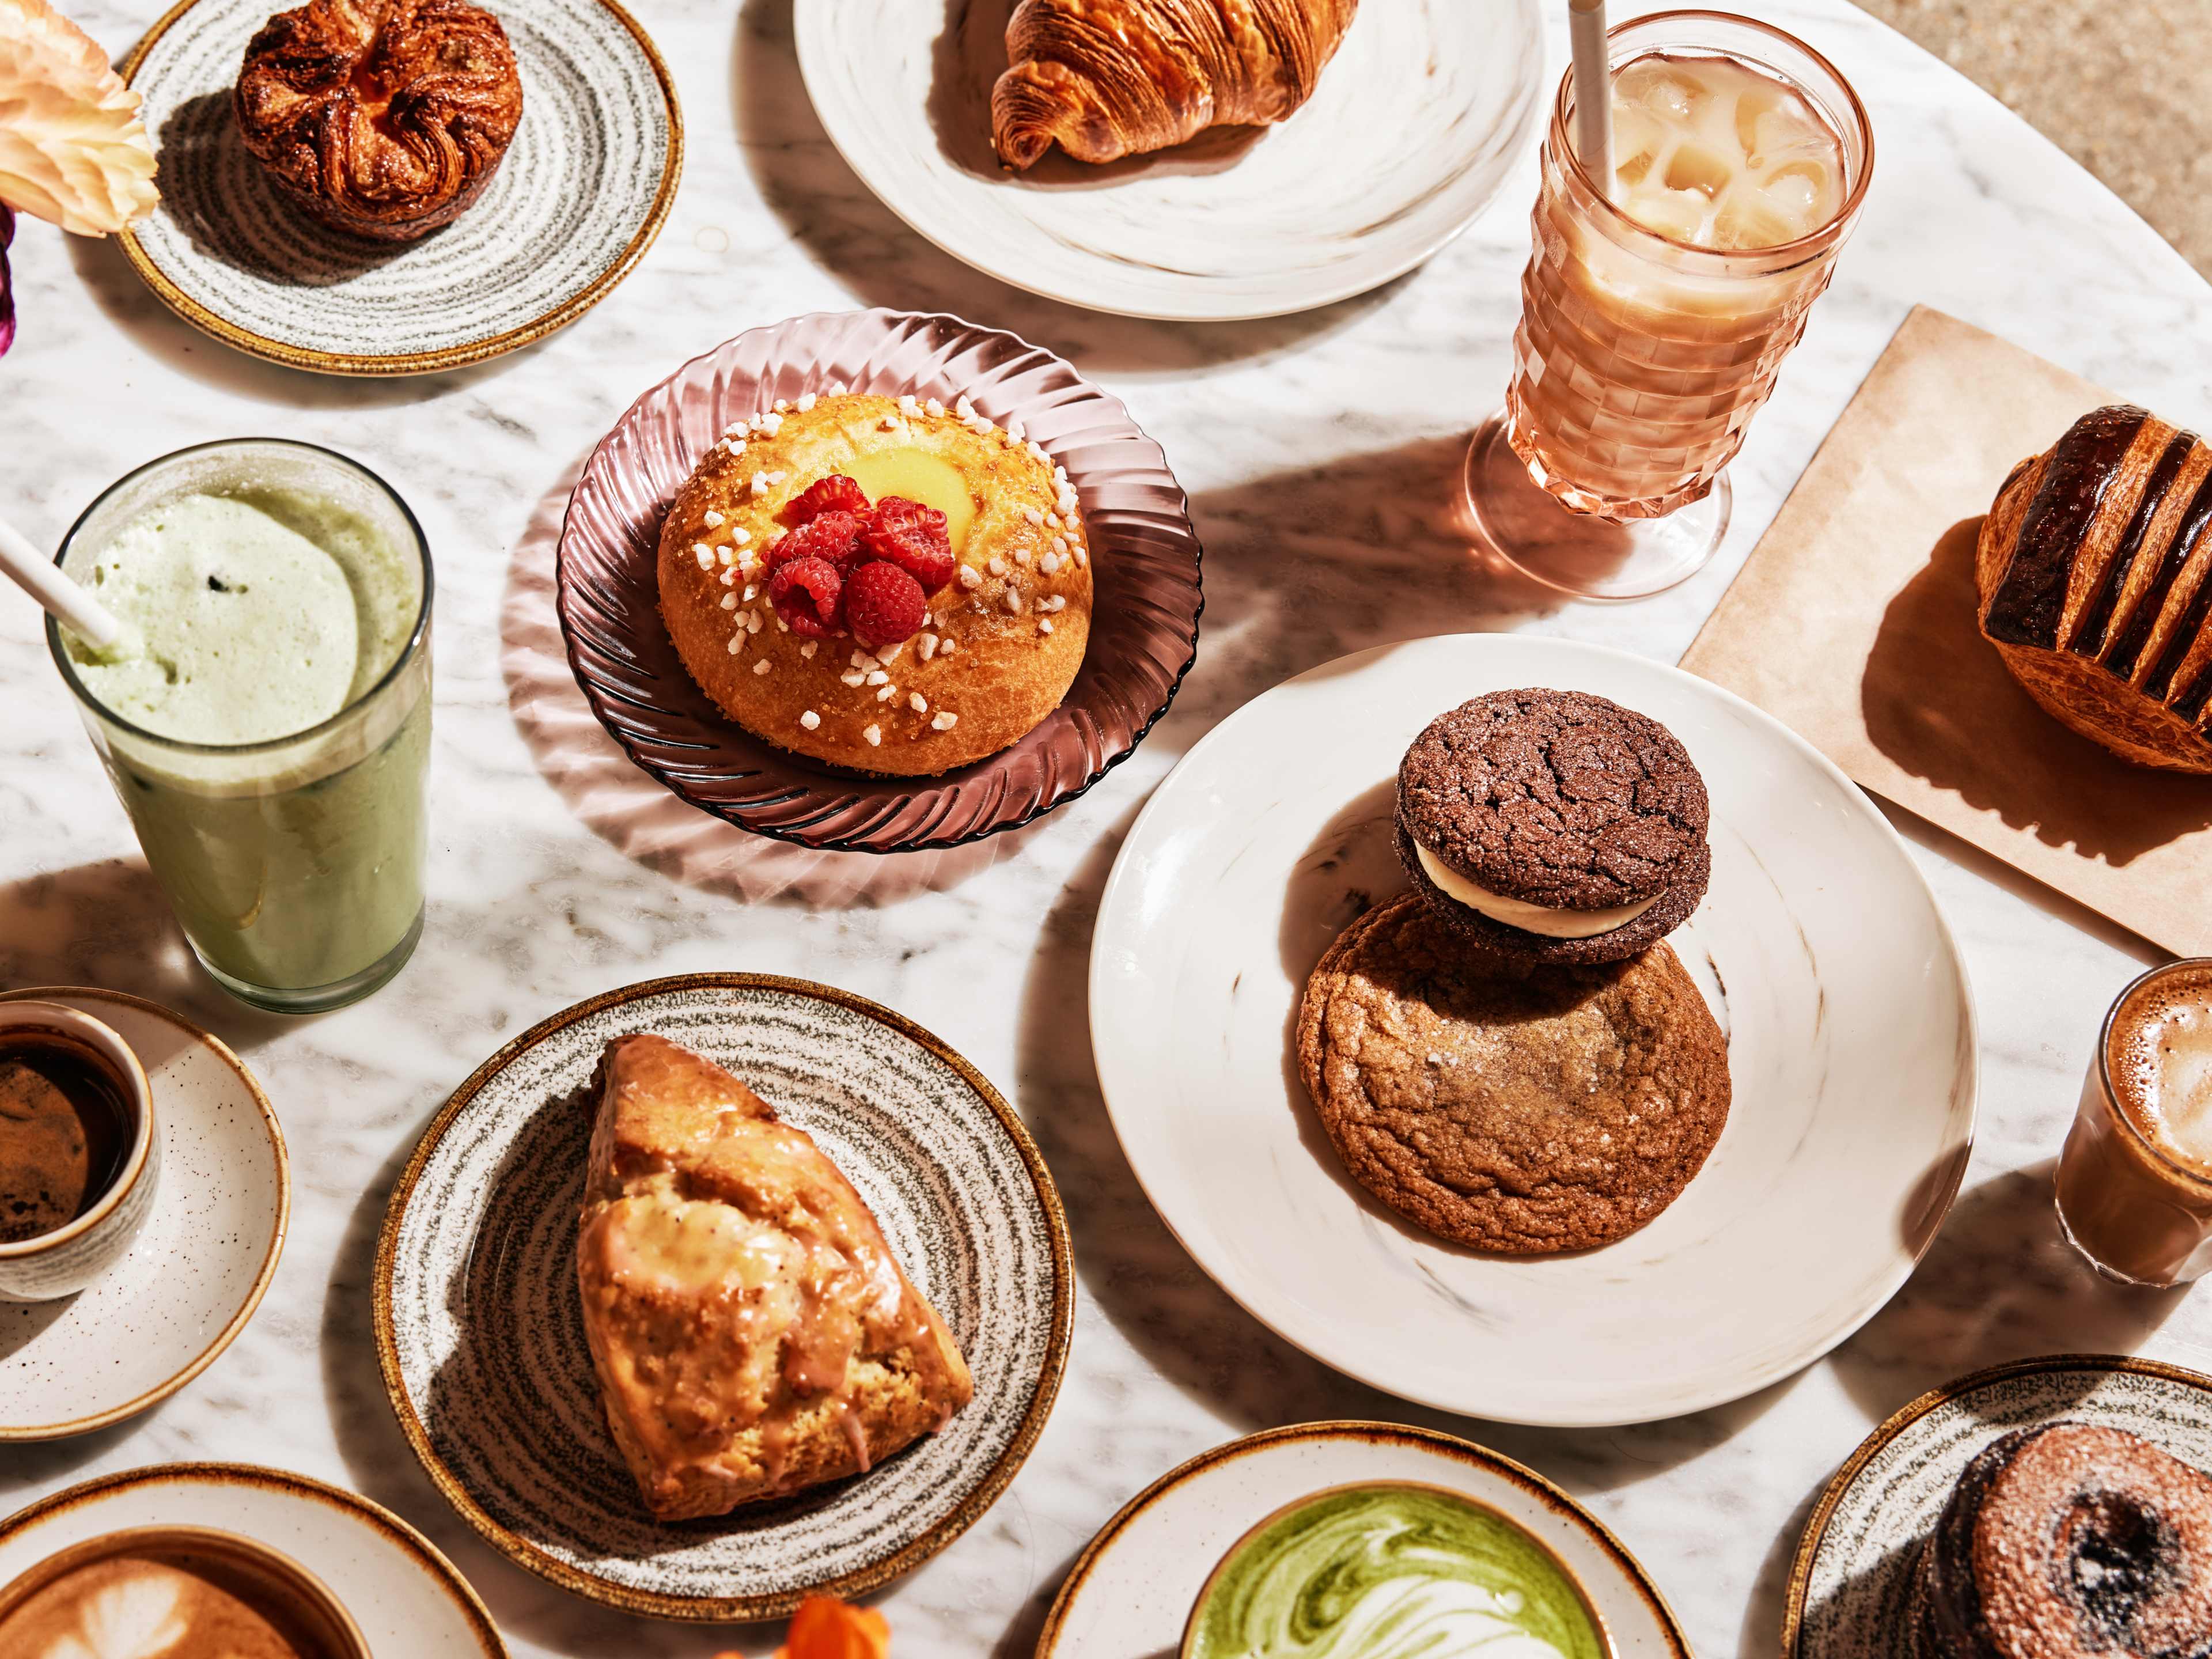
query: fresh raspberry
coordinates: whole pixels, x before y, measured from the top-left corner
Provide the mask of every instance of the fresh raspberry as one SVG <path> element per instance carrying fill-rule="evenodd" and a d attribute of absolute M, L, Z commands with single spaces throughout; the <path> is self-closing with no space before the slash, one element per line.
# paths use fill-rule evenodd
<path fill-rule="evenodd" d="M 921 584 L 908 571 L 888 561 L 874 560 L 862 563 L 850 572 L 844 582 L 844 611 L 846 624 L 862 644 L 872 649 L 906 641 L 920 629 L 927 615 L 926 597 Z"/>
<path fill-rule="evenodd" d="M 879 501 L 864 530 L 864 544 L 871 556 L 892 562 L 914 577 L 927 593 L 942 587 L 952 580 L 957 568 L 946 532 L 946 518 L 943 512 L 893 495 Z"/>
<path fill-rule="evenodd" d="M 819 556 L 807 556 L 781 562 L 768 583 L 769 599 L 793 633 L 805 639 L 827 638 L 837 623 L 840 596 L 846 584 L 836 566 Z"/>
<path fill-rule="evenodd" d="M 784 535 L 764 552 L 766 567 L 772 570 L 793 561 L 808 557 L 821 558 L 842 573 L 861 554 L 864 519 L 843 511 L 829 511 Z"/>
<path fill-rule="evenodd" d="M 781 516 L 785 523 L 796 528 L 830 511 L 844 512 L 865 518 L 870 511 L 870 501 L 864 489 L 850 477 L 832 474 L 814 482 L 784 507 Z"/>

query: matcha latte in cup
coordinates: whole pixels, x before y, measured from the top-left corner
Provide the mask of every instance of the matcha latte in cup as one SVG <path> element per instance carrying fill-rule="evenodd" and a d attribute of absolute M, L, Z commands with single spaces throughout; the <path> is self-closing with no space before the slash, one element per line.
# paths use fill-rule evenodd
<path fill-rule="evenodd" d="M 333 1008 L 368 994 L 400 969 L 420 933 L 427 834 L 424 799 L 430 720 L 432 566 L 421 529 L 404 503 L 374 473 L 330 451 L 283 440 L 247 439 L 195 447 L 149 464 L 110 487 L 74 525 L 58 555 L 61 568 L 125 624 L 122 641 L 97 651 L 50 619 L 48 641 L 155 876 L 199 960 L 231 994 L 263 1008 L 300 1014 Z"/>
<path fill-rule="evenodd" d="M 1570 1570 L 1536 1538 L 1497 1510 L 1447 1488 L 1407 1481 L 1340 1486 L 1316 1492 L 1271 1514 L 1231 1547 L 1199 1594 L 1187 1626 L 1179 1659 L 1613 1659 L 1616 1656 L 1604 1625 Z"/>

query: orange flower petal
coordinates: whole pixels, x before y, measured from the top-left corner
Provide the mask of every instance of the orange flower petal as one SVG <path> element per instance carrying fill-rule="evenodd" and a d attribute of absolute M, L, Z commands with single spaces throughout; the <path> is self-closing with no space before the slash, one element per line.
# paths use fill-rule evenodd
<path fill-rule="evenodd" d="M 791 1621 L 786 1646 L 779 1651 L 779 1659 L 888 1659 L 890 1628 L 881 1612 L 857 1607 L 830 1597 L 816 1596 L 804 1601 Z"/>

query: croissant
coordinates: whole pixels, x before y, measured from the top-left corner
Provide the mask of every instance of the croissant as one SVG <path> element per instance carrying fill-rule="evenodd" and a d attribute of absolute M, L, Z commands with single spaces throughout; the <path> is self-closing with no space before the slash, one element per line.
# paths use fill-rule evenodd
<path fill-rule="evenodd" d="M 453 220 L 476 199 L 494 174 L 520 125 L 523 94 L 514 52 L 498 18 L 465 0 L 310 0 L 309 4 L 271 16 L 249 43 L 233 100 L 246 147 L 289 202 L 309 216 L 333 228 L 381 240 L 410 240 Z"/>
<path fill-rule="evenodd" d="M 1264 125 L 1281 121 L 1304 103 L 1352 21 L 1358 0 L 1022 0 L 1006 26 L 1009 68 L 996 82 L 992 100 L 994 142 L 1002 161 L 1018 170 L 1032 167 L 1055 142 L 1076 160 L 1097 164 L 1179 144 L 1215 125 Z"/>
<path fill-rule="evenodd" d="M 2212 740 L 2205 724 L 2212 694 L 2212 447 L 2136 407 L 2115 404 L 2081 416 L 2050 451 L 2021 462 L 2005 481 L 1979 534 L 1976 555 L 1980 629 L 2026 689 L 2058 720 L 2131 763 L 2212 774 Z"/>

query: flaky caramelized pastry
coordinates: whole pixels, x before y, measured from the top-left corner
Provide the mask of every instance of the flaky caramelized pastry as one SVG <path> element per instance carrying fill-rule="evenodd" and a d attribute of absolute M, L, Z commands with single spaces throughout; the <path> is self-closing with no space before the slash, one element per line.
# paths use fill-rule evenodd
<path fill-rule="evenodd" d="M 653 1514 L 667 1522 L 705 1516 L 862 1471 L 943 1425 L 972 1397 L 970 1373 L 941 1318 L 907 1279 L 864 1200 L 806 1133 L 779 1121 L 772 1107 L 721 1067 L 658 1036 L 632 1035 L 610 1042 L 601 1062 L 602 1095 L 592 1140 L 577 1253 L 584 1320 L 610 1428 Z"/>

